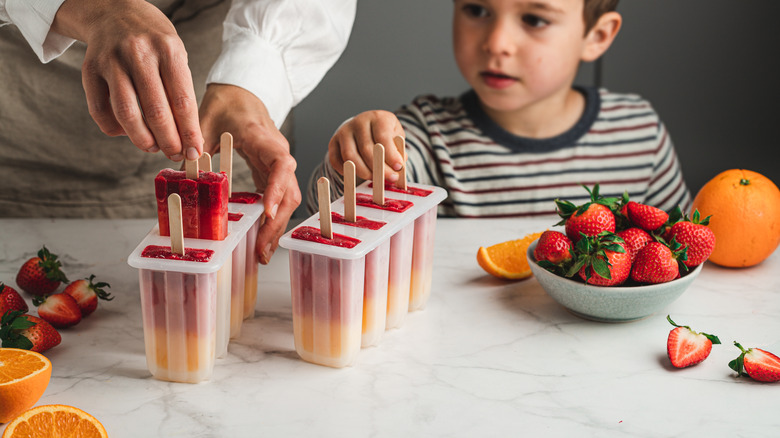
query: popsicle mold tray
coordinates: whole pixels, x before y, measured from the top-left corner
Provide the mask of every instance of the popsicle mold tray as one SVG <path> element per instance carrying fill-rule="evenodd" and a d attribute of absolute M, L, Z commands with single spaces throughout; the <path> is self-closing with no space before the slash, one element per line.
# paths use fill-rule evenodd
<path fill-rule="evenodd" d="M 128 257 L 128 264 L 139 270 L 139 276 L 146 357 L 149 370 L 155 378 L 172 381 L 196 383 L 210 378 L 217 357 L 226 355 L 229 338 L 235 334 L 245 316 L 245 300 L 254 300 L 257 286 L 257 269 L 254 247 L 259 218 L 263 210 L 262 203 L 238 204 L 230 202 L 229 207 L 232 219 L 228 223 L 228 234 L 224 240 L 184 239 L 184 249 L 197 249 L 196 255 L 205 258 L 199 261 L 147 257 L 143 255 L 144 249 L 158 246 L 170 251 L 170 237 L 161 235 L 157 223 Z M 244 297 L 250 288 L 253 293 L 251 298 Z"/>
<path fill-rule="evenodd" d="M 320 214 L 315 214 L 281 237 L 280 246 L 289 249 L 294 338 L 296 351 L 303 360 L 336 368 L 353 364 L 361 347 L 376 345 L 385 330 L 401 326 L 407 313 L 424 307 L 430 293 L 433 247 L 437 206 L 446 196 L 446 191 L 439 187 L 409 183 L 407 192 L 385 190 L 385 205 L 402 204 L 402 211 L 390 211 L 370 202 L 362 206 L 360 200 L 356 209 L 357 221 L 376 223 L 378 230 L 335 219 L 332 225 L 333 237 L 330 241 L 320 236 Z M 344 214 L 344 199 L 340 198 L 331 204 L 332 217 L 339 220 Z M 367 181 L 356 188 L 358 199 L 370 197 L 372 193 L 371 181 Z M 308 230 L 309 238 L 302 236 Z"/>

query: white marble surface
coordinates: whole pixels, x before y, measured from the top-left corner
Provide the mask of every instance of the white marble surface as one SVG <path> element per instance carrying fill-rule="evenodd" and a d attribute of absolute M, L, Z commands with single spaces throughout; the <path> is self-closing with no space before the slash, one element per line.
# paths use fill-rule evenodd
<path fill-rule="evenodd" d="M 622 324 L 595 323 L 573 316 L 549 298 L 534 279 L 508 283 L 487 276 L 475 262 L 476 249 L 552 226 L 553 220 L 438 220 L 433 293 L 426 309 L 409 314 L 403 327 L 385 333 L 378 346 L 361 350 L 355 366 L 336 370 L 300 361 L 293 346 L 287 254 L 280 248 L 269 266 L 260 268 L 261 284 L 255 318 L 245 323 L 241 337 L 230 344 L 228 357 L 218 360 L 211 381 L 197 385 L 153 380 L 145 365 L 137 272 L 126 264 L 127 256 L 154 223 L 150 220 L 98 221 L 74 220 L 0 220 L 0 280 L 14 285 L 17 268 L 43 245 L 61 255 L 67 274 L 75 279 L 93 273 L 110 284 L 115 300 L 101 303 L 96 313 L 74 328 L 64 330 L 62 344 L 47 353 L 53 363 L 53 378 L 39 404 L 61 403 L 79 407 L 98 417 L 113 437 L 213 437 L 304 436 L 341 437 L 460 436 L 464 437 L 523 436 L 665 437 L 670 436 L 778 436 L 780 384 L 759 384 L 747 378 L 737 378 L 726 364 L 739 354 L 732 341 L 780 352 L 780 250 L 759 266 L 737 271 L 708 264 L 689 290 L 662 313 L 640 321 Z M 718 335 L 725 344 L 715 347 L 709 359 L 696 367 L 674 370 L 666 359 L 667 312 L 678 322 Z"/>

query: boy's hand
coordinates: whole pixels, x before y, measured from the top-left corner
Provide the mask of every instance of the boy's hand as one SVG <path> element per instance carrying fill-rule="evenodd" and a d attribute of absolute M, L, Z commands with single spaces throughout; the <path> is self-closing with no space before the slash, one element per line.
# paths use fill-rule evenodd
<path fill-rule="evenodd" d="M 333 168 L 343 175 L 343 164 L 348 160 L 354 161 L 356 171 L 356 176 L 364 180 L 372 179 L 373 148 L 376 143 L 382 144 L 385 149 L 385 157 L 384 176 L 387 181 L 394 182 L 398 180 L 399 176 L 398 172 L 403 168 L 404 164 L 402 156 L 396 148 L 393 138 L 397 136 L 404 137 L 404 130 L 397 118 L 392 112 L 377 110 L 361 113 L 343 124 L 334 135 L 329 143 L 329 161 Z"/>

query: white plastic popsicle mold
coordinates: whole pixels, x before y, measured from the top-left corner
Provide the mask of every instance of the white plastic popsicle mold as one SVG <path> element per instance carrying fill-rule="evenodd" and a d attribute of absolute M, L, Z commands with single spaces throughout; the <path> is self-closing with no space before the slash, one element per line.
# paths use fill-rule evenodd
<path fill-rule="evenodd" d="M 151 245 L 170 247 L 170 237 L 159 235 L 159 227 L 157 223 L 128 257 L 128 265 L 138 269 L 143 313 L 144 334 L 147 351 L 147 363 L 154 376 L 159 379 L 186 382 L 198 382 L 210 378 L 215 358 L 226 356 L 231 328 L 231 286 L 233 274 L 232 263 L 235 251 L 248 232 L 257 222 L 262 212 L 262 205 L 229 203 L 229 211 L 242 213 L 241 220 L 228 222 L 228 236 L 223 241 L 184 238 L 184 248 L 209 249 L 214 252 L 208 262 L 201 262 L 141 257 L 142 250 Z M 195 367 L 192 361 L 179 364 L 169 359 L 174 352 L 189 357 L 211 357 L 210 364 L 199 358 Z M 182 300 L 194 300 L 198 303 L 197 310 L 184 306 Z M 200 348 L 210 348 L 211 352 L 196 351 Z M 197 327 L 197 336 L 193 335 L 193 327 Z"/>
<path fill-rule="evenodd" d="M 386 223 L 380 229 L 374 230 L 337 223 L 332 224 L 333 233 L 360 240 L 352 249 L 293 238 L 292 234 L 296 229 L 307 226 L 319 229 L 319 214 L 314 214 L 281 238 L 279 244 L 290 251 L 290 267 L 293 310 L 294 330 L 330 330 L 329 333 L 295 333 L 296 349 L 304 360 L 328 366 L 346 366 L 352 363 L 361 346 L 375 345 L 378 341 L 375 328 L 351 323 L 355 319 L 366 321 L 368 316 L 376 324 L 376 302 L 384 303 L 386 315 L 385 328 L 399 327 L 409 309 L 414 227 L 416 219 L 435 209 L 446 196 L 446 191 L 440 187 L 409 183 L 408 187 L 431 191 L 426 197 L 386 190 L 385 198 L 412 202 L 412 206 L 401 213 L 360 205 L 356 207 L 356 216 Z M 375 296 L 368 308 L 364 307 L 363 296 L 371 287 L 376 288 L 374 275 L 387 276 L 385 291 L 396 282 L 398 291 L 377 300 Z M 344 215 L 344 198 L 339 198 L 331 204 L 331 212 Z M 318 340 L 342 339 L 339 349 L 316 344 Z M 363 309 L 362 317 L 344 317 L 344 312 L 350 313 L 358 301 Z M 356 188 L 356 193 L 372 194 L 371 182 L 367 181 Z M 360 279 L 328 279 L 333 275 L 361 275 Z M 320 354 L 314 354 L 314 350 L 331 352 L 341 357 L 324 357 Z M 328 311 L 315 308 L 318 303 L 330 306 Z M 398 278 L 392 279 L 392 265 L 396 265 Z M 335 297 L 342 301 L 343 309 L 336 308 Z M 357 269 L 349 263 L 361 263 L 364 269 Z M 349 285 L 349 290 L 334 290 L 345 285 Z M 392 243 L 393 237 L 397 240 L 395 252 Z M 384 259 L 384 272 L 380 272 L 380 265 Z M 370 254 L 378 248 L 383 254 Z M 346 345 L 343 340 L 352 340 L 352 344 Z M 349 331 L 348 335 L 334 330 Z M 308 321 L 298 324 L 295 319 Z M 339 321 L 350 323 L 338 326 Z M 367 272 L 373 278 L 366 278 Z M 356 289 L 352 285 L 360 284 Z"/>

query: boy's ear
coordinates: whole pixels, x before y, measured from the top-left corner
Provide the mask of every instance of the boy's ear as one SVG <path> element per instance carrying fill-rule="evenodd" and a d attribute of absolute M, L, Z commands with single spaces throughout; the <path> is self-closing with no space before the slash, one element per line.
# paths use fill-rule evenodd
<path fill-rule="evenodd" d="M 612 11 L 602 15 L 597 22 L 585 37 L 585 43 L 581 60 L 585 62 L 595 61 L 605 53 L 612 43 L 617 35 L 622 24 L 622 17 L 618 12 Z"/>

